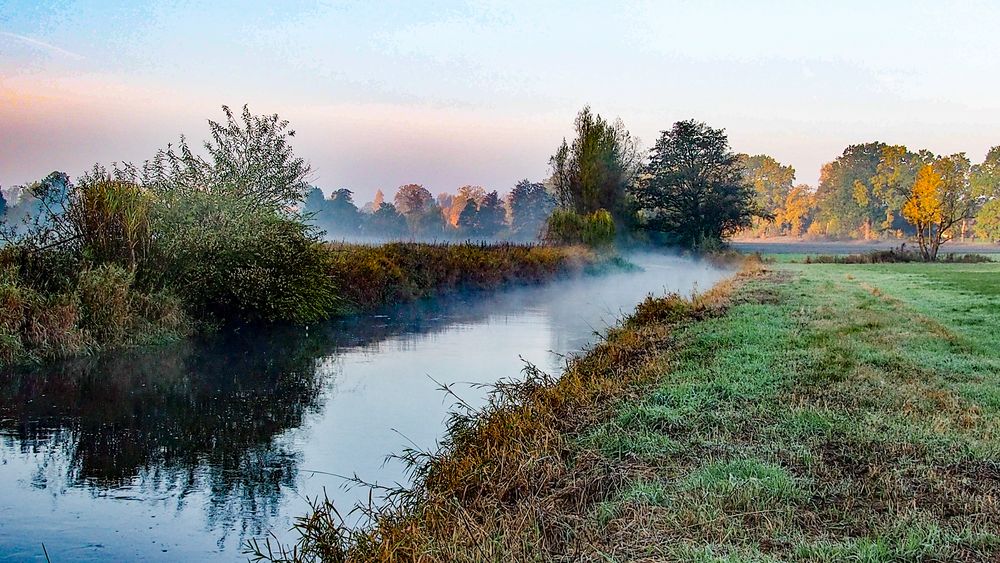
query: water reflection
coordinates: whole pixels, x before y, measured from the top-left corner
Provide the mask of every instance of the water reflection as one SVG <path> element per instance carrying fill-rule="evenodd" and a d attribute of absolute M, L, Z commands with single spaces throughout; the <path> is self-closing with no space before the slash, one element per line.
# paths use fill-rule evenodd
<path fill-rule="evenodd" d="M 339 490 L 340 481 L 326 473 L 357 474 L 369 480 L 403 480 L 402 468 L 382 465 L 382 458 L 410 439 L 429 448 L 438 436 L 447 406 L 426 376 L 442 381 L 491 382 L 517 373 L 522 355 L 548 369 L 558 369 L 561 354 L 575 352 L 649 291 L 682 290 L 708 286 L 723 273 L 704 265 L 657 257 L 642 274 L 619 275 L 507 292 L 491 297 L 469 296 L 399 308 L 388 312 L 310 327 L 243 331 L 141 353 L 116 354 L 0 376 L 0 559 L 41 558 L 41 542 L 60 560 L 101 559 L 199 559 L 242 560 L 238 548 L 242 539 L 284 529 L 304 510 L 303 496 L 316 496 L 325 488 L 344 505 L 364 494 Z"/>

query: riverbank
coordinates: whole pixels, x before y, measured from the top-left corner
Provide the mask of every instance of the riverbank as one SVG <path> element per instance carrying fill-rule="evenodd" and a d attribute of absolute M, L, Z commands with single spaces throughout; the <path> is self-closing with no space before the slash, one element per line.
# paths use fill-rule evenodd
<path fill-rule="evenodd" d="M 597 273 L 605 269 L 627 267 L 624 261 L 613 254 L 602 254 L 586 247 L 519 244 L 501 242 L 493 243 L 434 243 L 393 242 L 379 245 L 332 243 L 326 244 L 330 257 L 329 271 L 343 302 L 341 314 L 370 310 L 390 304 L 403 303 L 463 290 L 480 291 L 493 290 L 516 284 L 539 284 L 563 276 L 571 276 L 589 272 Z"/>
<path fill-rule="evenodd" d="M 738 277 L 691 301 L 673 297 L 648 300 L 587 355 L 572 363 L 558 381 L 530 370 L 525 384 L 500 384 L 486 409 L 455 415 L 442 451 L 430 457 L 413 456 L 415 487 L 394 492 L 389 507 L 372 514 L 376 526 L 356 532 L 343 527 L 330 505 L 322 506 L 302 523 L 301 560 L 317 554 L 325 560 L 626 560 L 646 558 L 673 560 L 939 560 L 994 561 L 1000 553 L 1000 434 L 1000 357 L 993 332 L 1000 320 L 1000 264 L 769 265 L 749 264 Z"/>
<path fill-rule="evenodd" d="M 241 267 L 225 272 L 225 262 L 204 267 L 213 271 L 211 287 L 205 288 L 204 277 L 194 282 L 198 290 L 185 292 L 183 279 L 153 290 L 138 281 L 135 271 L 112 263 L 90 268 L 75 258 L 49 251 L 29 260 L 10 250 L 0 258 L 0 365 L 35 362 L 180 340 L 196 332 L 215 329 L 233 315 L 238 322 L 243 316 L 259 322 L 284 322 L 283 311 L 297 311 L 313 322 L 461 290 L 494 290 L 514 284 L 534 284 L 606 268 L 624 267 L 622 260 L 581 247 L 499 243 L 495 244 L 469 243 L 456 244 L 392 243 L 382 245 L 316 244 L 308 248 L 310 266 L 300 268 L 293 262 L 284 267 L 298 277 L 291 281 L 279 275 L 265 276 Z"/>

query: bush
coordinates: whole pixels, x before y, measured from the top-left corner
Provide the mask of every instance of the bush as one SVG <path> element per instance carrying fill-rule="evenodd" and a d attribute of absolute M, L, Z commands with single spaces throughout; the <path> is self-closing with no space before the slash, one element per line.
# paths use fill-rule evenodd
<path fill-rule="evenodd" d="M 334 282 L 328 275 L 329 257 L 311 228 L 294 218 L 284 216 L 270 209 L 250 207 L 219 194 L 184 194 L 182 205 L 160 205 L 155 225 L 160 237 L 157 250 L 160 267 L 153 275 L 157 282 L 183 295 L 190 311 L 198 315 L 209 315 L 224 321 L 271 321 L 308 322 L 325 318 L 337 310 L 339 303 Z"/>
<path fill-rule="evenodd" d="M 94 263 L 117 263 L 134 269 L 142 265 L 150 253 L 153 241 L 150 223 L 150 217 L 154 199 L 151 192 L 133 183 L 105 178 L 82 182 L 67 211 L 67 217 L 80 244 L 84 258 Z"/>
<path fill-rule="evenodd" d="M 95 350 L 176 338 L 187 333 L 190 326 L 177 298 L 165 291 L 149 293 L 135 289 L 133 272 L 113 263 L 84 269 L 68 289 L 57 291 L 31 285 L 30 279 L 18 276 L 19 266 L 10 258 L 20 254 L 7 253 L 0 262 L 0 364 L 38 360 L 75 355 Z"/>
<path fill-rule="evenodd" d="M 548 242 L 556 244 L 583 244 L 593 247 L 610 246 L 615 240 L 615 227 L 613 218 L 609 212 L 602 209 L 586 215 L 580 215 L 572 211 L 560 209 L 553 212 L 549 217 L 546 224 L 544 239 Z"/>

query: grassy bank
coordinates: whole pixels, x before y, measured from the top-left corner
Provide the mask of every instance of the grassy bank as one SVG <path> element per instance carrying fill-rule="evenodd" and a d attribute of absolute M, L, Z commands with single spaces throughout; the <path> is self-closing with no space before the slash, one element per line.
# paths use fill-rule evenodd
<path fill-rule="evenodd" d="M 310 267 L 296 268 L 293 255 L 284 260 L 283 274 L 271 276 L 266 265 L 258 263 L 256 270 L 227 264 L 218 257 L 205 255 L 203 261 L 186 260 L 194 265 L 164 287 L 136 280 L 136 270 L 113 264 L 92 265 L 78 257 L 51 252 L 28 258 L 12 249 L 0 256 L 0 364 L 35 361 L 173 340 L 226 321 L 312 321 L 460 290 L 492 290 L 514 283 L 533 284 L 618 264 L 615 259 L 581 247 L 504 244 L 441 244 L 395 243 L 381 245 L 315 244 L 308 247 Z M 279 316 L 291 310 L 309 313 L 307 317 L 286 319 Z M 311 301 L 316 291 L 311 288 L 322 288 L 323 300 Z M 224 258 L 238 264 L 227 252 Z M 291 292 L 285 284 L 297 284 Z M 317 303 L 332 304 L 318 308 Z"/>
<path fill-rule="evenodd" d="M 111 264 L 84 268 L 67 280 L 47 279 L 43 282 L 29 279 L 0 259 L 0 366 L 91 353 L 97 350 L 154 344 L 178 339 L 192 332 L 193 324 L 184 309 L 182 301 L 169 291 L 144 291 L 136 287 L 133 272 Z"/>
<path fill-rule="evenodd" d="M 490 290 L 512 284 L 536 284 L 551 280 L 556 277 L 581 273 L 587 270 L 614 266 L 614 260 L 585 247 L 563 246 L 547 246 L 505 243 L 463 243 L 459 244 L 393 243 L 378 245 L 344 244 L 328 244 L 331 258 L 330 273 L 348 312 L 369 309 L 388 304 L 410 301 L 460 290 Z"/>
<path fill-rule="evenodd" d="M 373 514 L 375 526 L 358 532 L 342 528 L 331 506 L 322 506 L 299 527 L 305 537 L 293 559 L 356 560 L 528 560 L 861 561 L 941 560 L 994 561 L 1000 556 L 1000 355 L 994 331 L 1000 324 L 1000 264 L 892 264 L 878 265 L 802 264 L 753 269 L 691 302 L 674 297 L 649 300 L 557 381 L 529 371 L 527 383 L 501 385 L 485 410 L 455 416 L 442 452 L 430 457 L 415 456 L 415 487 L 393 495 L 390 506 Z"/>

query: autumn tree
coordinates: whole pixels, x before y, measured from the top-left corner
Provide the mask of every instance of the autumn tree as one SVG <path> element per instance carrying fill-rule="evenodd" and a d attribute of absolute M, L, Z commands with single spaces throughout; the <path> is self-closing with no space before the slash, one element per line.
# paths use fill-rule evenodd
<path fill-rule="evenodd" d="M 620 120 L 610 122 L 595 113 L 587 106 L 582 109 L 575 119 L 575 137 L 570 144 L 565 139 L 550 160 L 552 174 L 551 179 L 558 205 L 563 208 L 584 215 L 603 209 L 610 211 L 618 224 L 631 224 L 631 213 L 626 197 L 635 180 L 641 164 L 637 141 L 627 130 Z"/>
<path fill-rule="evenodd" d="M 449 207 L 444 208 L 448 222 L 453 226 L 458 226 L 460 214 L 464 211 L 468 202 L 473 201 L 477 209 L 486 196 L 486 191 L 483 187 L 479 186 L 466 185 L 459 188 L 457 194 L 451 199 Z"/>
<path fill-rule="evenodd" d="M 815 197 L 810 187 L 804 184 L 799 184 L 790 189 L 781 210 L 781 214 L 779 218 L 780 224 L 788 226 L 788 234 L 796 237 L 803 234 L 813 215 L 815 206 Z"/>
<path fill-rule="evenodd" d="M 752 156 L 741 154 L 739 158 L 744 170 L 746 181 L 755 189 L 757 206 L 775 216 L 780 218 L 787 199 L 795 178 L 795 170 L 792 166 L 783 165 L 772 157 L 765 155 L 756 155 Z M 753 229 L 761 232 L 766 231 L 770 222 L 762 221 L 758 218 Z"/>
<path fill-rule="evenodd" d="M 731 151 L 727 137 L 722 129 L 713 129 L 701 122 L 689 120 L 675 123 L 671 130 L 662 132 L 653 149 L 641 183 L 634 193 L 638 207 L 641 225 L 648 230 L 666 233 L 674 242 L 687 246 L 711 245 L 750 225 L 753 217 L 762 215 L 755 202 L 756 193 L 747 180 L 739 158 Z"/>
<path fill-rule="evenodd" d="M 936 260 L 941 245 L 955 237 L 954 227 L 971 216 L 975 208 L 975 201 L 969 180 L 969 161 L 962 152 L 955 155 L 939 158 L 932 164 L 925 164 L 918 171 L 908 198 L 902 209 L 903 216 L 916 228 L 918 241 L 923 259 L 930 261 Z"/>
<path fill-rule="evenodd" d="M 923 165 L 933 161 L 933 155 L 927 151 L 912 152 L 902 145 L 882 145 L 879 161 L 876 165 L 875 172 L 868 183 L 863 184 L 858 189 L 863 191 L 856 192 L 855 198 L 860 204 L 871 207 L 867 215 L 874 219 L 882 217 L 874 223 L 880 232 L 891 230 L 902 230 L 903 226 L 900 222 L 903 218 L 900 211 L 909 197 L 910 189 L 914 183 L 917 172 Z"/>
<path fill-rule="evenodd" d="M 407 184 L 399 188 L 394 198 L 395 209 L 405 217 L 412 236 L 435 236 L 441 234 L 444 223 L 444 219 L 431 193 L 420 184 Z"/>
<path fill-rule="evenodd" d="M 505 227 L 505 210 L 497 192 L 493 191 L 484 195 L 480 204 L 471 198 L 466 200 L 465 207 L 460 214 L 456 225 L 461 233 L 466 236 L 490 238 L 495 236 Z"/>

